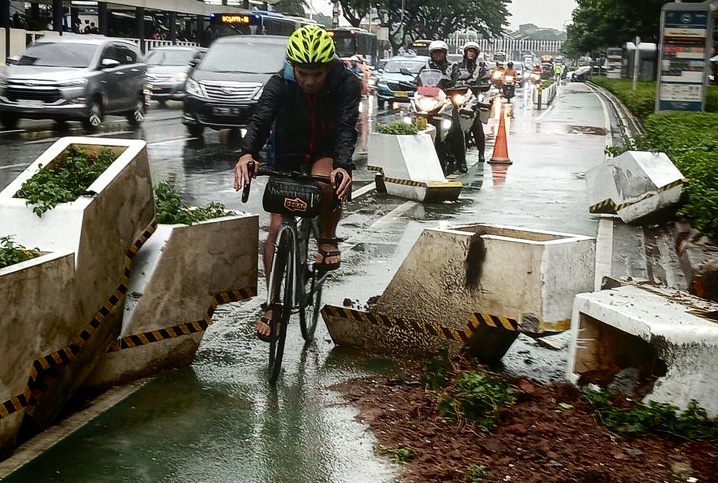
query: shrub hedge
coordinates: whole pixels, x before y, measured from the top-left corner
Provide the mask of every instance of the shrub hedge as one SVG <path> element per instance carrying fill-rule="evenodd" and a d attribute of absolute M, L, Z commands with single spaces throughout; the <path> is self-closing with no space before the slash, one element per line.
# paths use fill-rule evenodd
<path fill-rule="evenodd" d="M 718 135 L 718 87 L 710 86 L 707 93 L 706 112 L 669 112 L 654 114 L 655 82 L 639 82 L 637 91 L 632 91 L 631 81 L 624 79 L 616 80 L 603 77 L 590 77 L 591 81 L 615 94 L 628 109 L 644 123 L 645 135 L 636 138 L 634 146 L 626 146 L 622 149 L 633 149 L 658 152 L 664 152 L 689 181 L 686 191 L 688 196 L 687 201 L 679 214 L 690 219 L 694 227 L 713 239 L 718 241 Z"/>

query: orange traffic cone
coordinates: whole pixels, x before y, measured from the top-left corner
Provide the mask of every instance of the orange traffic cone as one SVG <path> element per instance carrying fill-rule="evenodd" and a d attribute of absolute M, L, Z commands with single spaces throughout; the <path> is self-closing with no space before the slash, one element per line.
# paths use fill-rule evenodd
<path fill-rule="evenodd" d="M 507 136 L 505 122 L 505 114 L 502 112 L 499 118 L 499 125 L 497 134 L 491 159 L 488 161 L 489 163 L 508 164 L 513 164 L 509 157 L 507 143 Z"/>
<path fill-rule="evenodd" d="M 497 187 L 503 185 L 506 180 L 508 168 L 508 164 L 500 164 L 496 163 L 491 166 L 493 186 Z"/>

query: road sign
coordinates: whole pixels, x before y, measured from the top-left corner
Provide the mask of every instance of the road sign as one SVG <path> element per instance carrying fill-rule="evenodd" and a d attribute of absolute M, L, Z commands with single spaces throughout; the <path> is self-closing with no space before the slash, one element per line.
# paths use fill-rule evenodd
<path fill-rule="evenodd" d="M 712 18 L 707 4 L 666 3 L 661 10 L 661 38 L 659 54 L 659 72 L 655 111 L 703 111 L 704 105 L 707 77 L 706 69 L 710 46 L 712 42 Z"/>

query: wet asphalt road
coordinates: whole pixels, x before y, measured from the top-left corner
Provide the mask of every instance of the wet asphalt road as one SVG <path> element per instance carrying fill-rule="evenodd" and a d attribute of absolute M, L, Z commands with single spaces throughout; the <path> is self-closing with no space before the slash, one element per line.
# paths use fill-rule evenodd
<path fill-rule="evenodd" d="M 331 386 L 357 376 L 391 372 L 394 362 L 335 347 L 320 322 L 315 346 L 302 353 L 298 325 L 291 326 L 282 374 L 275 389 L 265 383 L 266 346 L 252 335 L 265 288 L 260 284 L 260 296 L 245 303 L 219 306 L 192 366 L 159 376 L 10 475 L 2 481 L 128 481 L 137 482 L 317 481 L 393 481 L 398 469 L 373 454 L 373 438 Z M 458 203 L 423 205 L 369 192 L 348 204 L 339 234 L 345 238 L 342 269 L 327 283 L 323 301 L 340 306 L 346 297 L 363 303 L 371 296 L 381 294 L 423 228 L 479 222 L 597 236 L 597 220 L 588 215 L 584 172 L 603 161 L 607 120 L 599 99 L 583 84 L 563 85 L 552 108 L 540 111 L 528 108 L 519 96 L 510 126 L 508 148 L 513 163 L 508 168 L 474 164 L 461 179 L 465 186 Z M 269 219 L 260 209 L 262 182 L 255 183 L 249 204 L 243 206 L 231 185 L 237 142 L 225 133 L 206 132 L 203 140 L 190 137 L 180 123 L 181 105 L 171 103 L 165 110 L 153 105 L 141 130 L 133 133 L 124 120 L 110 121 L 100 136 L 147 139 L 153 181 L 174 180 L 187 202 L 197 204 L 220 201 L 229 209 L 260 213 L 261 240 Z M 0 132 L 0 189 L 5 186 L 59 135 L 82 135 L 81 130 L 54 131 L 52 123 L 22 122 L 18 132 Z M 562 379 L 567 351 L 550 351 L 521 336 L 503 359 L 505 369 L 541 381 Z M 366 169 L 366 157 L 358 157 L 355 190 L 372 181 L 374 175 Z M 490 155 L 494 136 L 488 136 L 487 159 Z M 563 333 L 556 340 L 565 346 L 568 339 Z M 476 163 L 477 153 L 470 151 L 470 163 Z"/>

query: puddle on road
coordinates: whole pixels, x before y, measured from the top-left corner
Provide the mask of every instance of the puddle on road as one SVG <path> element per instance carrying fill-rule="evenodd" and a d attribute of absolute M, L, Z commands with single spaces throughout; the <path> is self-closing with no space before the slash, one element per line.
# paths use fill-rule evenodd
<path fill-rule="evenodd" d="M 536 122 L 534 125 L 534 133 L 541 134 L 563 134 L 586 135 L 606 136 L 607 130 L 602 127 L 568 124 L 546 123 Z"/>

